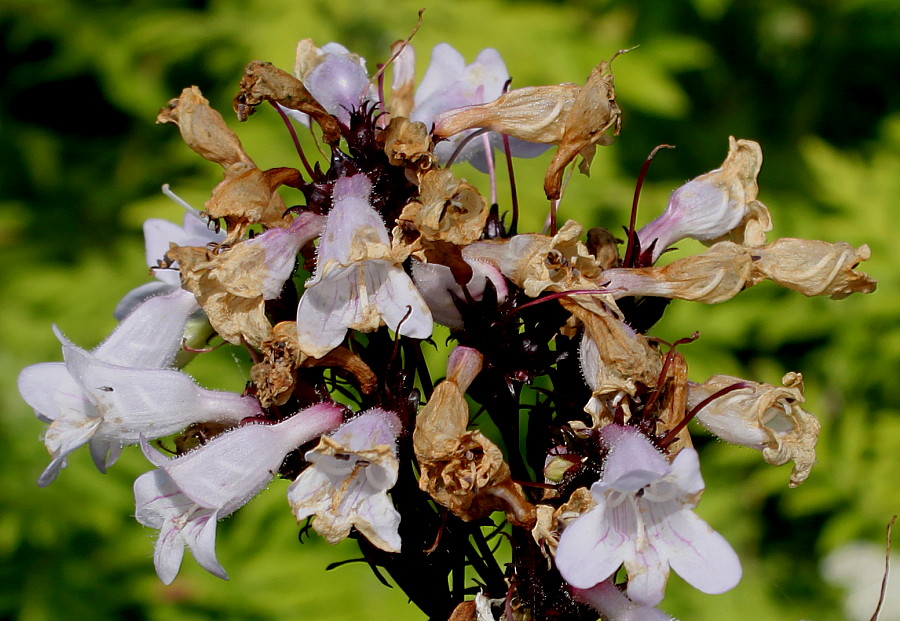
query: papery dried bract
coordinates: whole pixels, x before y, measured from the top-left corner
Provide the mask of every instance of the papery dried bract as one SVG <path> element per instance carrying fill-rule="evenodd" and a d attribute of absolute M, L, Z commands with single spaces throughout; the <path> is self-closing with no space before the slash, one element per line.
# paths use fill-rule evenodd
<path fill-rule="evenodd" d="M 469 129 L 483 128 L 530 142 L 550 144 L 559 144 L 564 138 L 565 122 L 582 88 L 574 84 L 527 87 L 509 91 L 490 103 L 449 110 L 435 117 L 435 136 L 448 137 Z"/>
<path fill-rule="evenodd" d="M 267 227 L 287 225 L 284 215 L 286 207 L 276 189 L 281 185 L 297 185 L 301 180 L 297 171 L 291 168 L 278 168 L 265 171 L 260 170 L 244 151 L 239 139 L 227 128 L 221 115 L 211 108 L 196 86 L 183 90 L 180 97 L 171 101 L 168 107 L 159 112 L 157 123 L 174 123 L 178 126 L 186 143 L 196 152 L 208 160 L 219 164 L 224 168 L 225 178 L 213 190 L 206 207 L 207 214 L 212 220 L 224 219 L 228 228 L 227 244 L 237 242 L 249 224 L 260 223 Z"/>
<path fill-rule="evenodd" d="M 656 386 L 662 368 L 662 355 L 647 339 L 609 312 L 593 312 L 584 308 L 573 299 L 563 299 L 560 303 L 585 325 L 580 347 L 580 358 L 582 370 L 587 384 L 592 389 L 592 396 L 585 409 L 592 417 L 595 427 L 608 423 L 615 405 L 623 395 L 636 396 L 639 386 L 652 388 Z"/>
<path fill-rule="evenodd" d="M 467 258 L 489 261 L 497 266 L 505 276 L 522 289 L 530 297 L 536 297 L 545 290 L 562 291 L 577 289 L 600 289 L 592 279 L 599 277 L 601 271 L 594 257 L 579 239 L 583 228 L 576 222 L 571 220 L 566 222 L 553 237 L 536 234 L 517 235 L 507 240 L 478 242 L 470 245 L 463 253 Z"/>
<path fill-rule="evenodd" d="M 162 109 L 157 118 L 157 123 L 172 123 L 177 125 L 186 144 L 205 159 L 219 164 L 226 169 L 233 167 L 240 168 L 255 168 L 255 164 L 245 152 L 239 139 L 227 126 L 221 114 L 209 106 L 208 100 L 203 97 L 198 87 L 193 86 L 184 89 L 179 97 L 170 101 L 167 108 Z"/>
<path fill-rule="evenodd" d="M 404 117 L 394 117 L 381 135 L 384 142 L 384 150 L 391 164 L 395 166 L 403 166 L 416 171 L 425 171 L 431 169 L 435 163 L 433 151 L 434 146 L 428 130 L 423 123 L 410 121 Z"/>
<path fill-rule="evenodd" d="M 683 258 L 664 266 L 641 268 L 613 268 L 603 272 L 603 279 L 608 280 L 604 287 L 618 299 L 630 296 L 653 296 L 697 301 L 709 304 L 718 303 L 728 300 L 753 283 L 753 255 L 749 249 L 731 242 L 719 242 L 702 254 Z"/>
<path fill-rule="evenodd" d="M 489 213 L 486 199 L 478 191 L 475 187 L 463 180 L 458 178 L 448 169 L 432 169 L 421 175 L 418 199 L 407 204 L 398 219 L 398 226 L 413 226 L 426 241 L 444 241 L 462 246 L 467 245 L 480 238 Z"/>
<path fill-rule="evenodd" d="M 855 268 L 860 262 L 869 258 L 869 248 L 864 245 L 857 249 L 843 242 L 833 243 L 814 240 L 784 238 L 764 247 L 748 247 L 725 241 L 716 243 L 705 253 L 677 260 L 666 266 L 642 268 L 616 268 L 603 271 L 603 278 L 608 281 L 605 287 L 617 298 L 632 296 L 654 296 L 689 300 L 712 304 L 729 300 L 744 289 L 768 279 L 808 296 L 828 295 L 835 299 L 843 298 L 853 293 L 868 293 L 874 291 L 877 282 Z"/>
<path fill-rule="evenodd" d="M 751 382 L 725 375 L 713 376 L 702 385 L 692 384 L 689 390 L 688 407 L 693 408 L 718 392 L 737 384 L 741 387 L 715 398 L 698 411 L 696 418 L 704 427 L 726 441 L 760 450 L 766 462 L 778 466 L 793 460 L 790 487 L 796 487 L 807 478 L 816 459 L 816 447 L 820 426 L 816 418 L 801 407 L 804 402 L 802 374 L 792 372 L 783 376 L 783 387 Z"/>
<path fill-rule="evenodd" d="M 194 293 L 207 315 L 211 324 L 224 340 L 239 345 L 242 340 L 257 348 L 271 336 L 271 326 L 265 314 L 265 301 L 279 297 L 283 285 L 294 269 L 298 250 L 318 236 L 322 229 L 324 218 L 313 213 L 301 213 L 287 229 L 277 228 L 218 252 L 210 248 L 184 247 L 172 247 L 166 255 L 170 260 L 178 262 L 184 288 Z"/>

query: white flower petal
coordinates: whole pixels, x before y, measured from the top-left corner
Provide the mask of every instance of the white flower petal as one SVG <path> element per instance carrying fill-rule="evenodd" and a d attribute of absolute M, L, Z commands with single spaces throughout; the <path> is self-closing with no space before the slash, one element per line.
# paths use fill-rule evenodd
<path fill-rule="evenodd" d="M 556 554 L 556 566 L 563 578 L 570 584 L 578 588 L 589 588 L 611 576 L 623 562 L 623 550 L 629 543 L 624 531 L 616 529 L 608 514 L 604 501 L 599 504 L 567 526 L 560 538 Z"/>

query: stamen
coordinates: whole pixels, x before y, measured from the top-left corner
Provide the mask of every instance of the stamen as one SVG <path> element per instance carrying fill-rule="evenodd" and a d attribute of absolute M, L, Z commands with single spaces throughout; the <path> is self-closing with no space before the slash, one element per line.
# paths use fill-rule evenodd
<path fill-rule="evenodd" d="M 172 191 L 169 184 L 163 184 L 162 189 L 163 194 L 178 204 L 188 213 L 205 223 L 207 222 L 200 214 L 201 212 L 193 207 L 188 203 Z"/>
<path fill-rule="evenodd" d="M 514 313 L 529 307 L 571 295 L 594 295 L 609 294 L 611 291 L 604 289 L 586 289 L 582 290 L 574 290 L 552 293 L 517 307 L 512 312 Z"/>
<path fill-rule="evenodd" d="M 510 145 L 509 138 L 506 134 L 501 134 L 503 142 L 505 155 L 507 163 L 507 167 L 510 184 L 512 218 L 509 230 L 509 236 L 517 235 L 518 215 L 518 206 L 517 189 L 516 185 Z"/>

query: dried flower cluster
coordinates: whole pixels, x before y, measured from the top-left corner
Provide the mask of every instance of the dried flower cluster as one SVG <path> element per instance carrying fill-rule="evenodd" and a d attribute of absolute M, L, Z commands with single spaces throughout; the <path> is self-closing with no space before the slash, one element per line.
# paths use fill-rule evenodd
<path fill-rule="evenodd" d="M 363 59 L 334 42 L 319 48 L 309 40 L 299 43 L 293 75 L 261 61 L 248 64 L 233 106 L 242 121 L 267 100 L 290 129 L 302 166 L 260 170 L 197 87 L 187 88 L 160 113 L 158 122 L 176 124 L 189 148 L 224 170 L 202 213 L 188 210 L 183 227 L 152 220 L 145 225 L 148 263 L 159 281 L 129 292 L 116 311 L 121 323 L 107 341 L 88 352 L 59 334 L 64 361 L 28 366 L 18 378 L 21 395 L 48 426 L 43 439 L 53 459 L 38 481 L 46 486 L 60 474 L 70 453 L 86 443 L 101 472 L 113 464 L 125 445 L 139 444 L 154 468 L 134 483 L 137 521 L 158 531 L 154 560 L 160 579 L 174 581 L 187 547 L 202 567 L 225 579 L 215 548 L 216 525 L 278 477 L 291 479 L 287 500 L 295 517 L 332 543 L 353 536 L 372 567 L 385 571 L 433 619 L 664 619 L 660 605 L 671 569 L 704 593 L 722 593 L 739 583 L 742 565 L 729 544 L 694 513 L 705 487 L 687 423 L 692 419 L 727 442 L 753 447 L 773 466 L 792 462 L 791 487 L 807 479 L 814 462 L 819 423 L 804 409 L 802 376 L 788 372 L 779 387 L 722 375 L 691 382 L 683 349 L 693 336 L 671 345 L 647 335 L 672 299 L 719 303 L 766 279 L 805 295 L 843 296 L 875 290 L 875 282 L 855 267 L 869 256 L 868 247 L 797 239 L 768 240 L 771 216 L 756 194 L 763 152 L 755 142 L 731 138 L 724 164 L 676 189 L 661 215 L 621 243 L 608 231 L 554 218 L 567 167 L 579 158 L 582 173 L 621 130 L 611 62 L 601 62 L 583 83 L 508 89 L 509 76 L 498 52 L 486 48 L 471 65 L 448 44 L 437 45 L 423 80 L 415 84 L 413 47 L 406 40 L 393 46 L 388 86 L 382 70 L 370 77 Z M 518 233 L 517 204 L 508 218 L 452 165 L 467 160 L 495 181 L 495 158 L 530 157 L 556 146 L 542 184 L 550 204 L 549 232 Z M 198 335 L 246 349 L 254 360 L 246 387 L 234 393 L 201 389 L 183 370 Z M 430 368 L 423 351 L 437 322 L 448 327 L 454 345 L 445 368 Z M 709 250 L 662 265 L 655 263 L 672 244 L 686 238 L 700 240 Z M 311 165 L 296 138 L 296 124 L 304 124 L 330 153 Z M 511 543 L 512 563 L 501 568 L 489 541 L 501 535 Z M 478 588 L 465 585 L 467 567 L 478 576 Z"/>

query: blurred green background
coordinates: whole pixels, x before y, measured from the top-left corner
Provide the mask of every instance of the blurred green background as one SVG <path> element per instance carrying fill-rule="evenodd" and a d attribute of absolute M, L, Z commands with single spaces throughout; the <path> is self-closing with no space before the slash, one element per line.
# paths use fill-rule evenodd
<path fill-rule="evenodd" d="M 200 208 L 221 172 L 185 147 L 174 127 L 154 126 L 156 111 L 186 86 L 196 83 L 233 126 L 261 168 L 297 164 L 289 139 L 276 116 L 267 111 L 240 127 L 227 112 L 245 62 L 261 58 L 290 70 L 296 40 L 339 41 L 374 64 L 387 58 L 389 44 L 409 34 L 420 6 L 428 7 L 415 43 L 421 77 L 434 44 L 448 40 L 471 61 L 480 49 L 493 46 L 503 54 L 516 86 L 583 81 L 593 66 L 622 48 L 641 46 L 614 62 L 624 130 L 616 144 L 599 152 L 590 178 L 575 176 L 561 206 L 561 215 L 617 231 L 626 223 L 635 176 L 645 155 L 660 142 L 678 146 L 657 156 L 643 194 L 640 224 L 659 214 L 672 188 L 722 163 L 729 135 L 759 140 L 765 153 L 760 196 L 774 215 L 774 234 L 871 245 L 873 258 L 863 267 L 881 282 L 875 295 L 837 301 L 808 298 L 764 284 L 714 308 L 675 302 L 653 334 L 672 340 L 700 330 L 701 340 L 684 348 L 694 381 L 722 372 L 776 384 L 788 369 L 805 373 L 809 408 L 823 423 L 818 465 L 802 488 L 787 490 L 788 470 L 766 466 L 756 452 L 700 440 L 707 491 L 698 512 L 733 544 L 744 561 L 745 577 L 736 590 L 721 596 L 700 595 L 673 576 L 663 608 L 683 619 L 842 620 L 844 591 L 823 581 L 818 567 L 826 554 L 855 539 L 882 542 L 885 524 L 900 508 L 900 392 L 896 391 L 900 347 L 896 208 L 900 187 L 900 10 L 895 0 L 466 1 L 230 0 L 6 0 L 0 7 L 0 40 L 6 60 L 0 67 L 0 377 L 3 381 L 0 423 L 0 619 L 422 619 L 398 589 L 383 588 L 362 563 L 324 572 L 327 563 L 355 557 L 353 544 L 332 548 L 316 537 L 299 544 L 280 481 L 219 527 L 218 553 L 232 580 L 226 584 L 200 570 L 189 556 L 172 587 L 161 586 L 152 568 L 152 532 L 134 523 L 131 482 L 149 466 L 133 449 L 106 476 L 97 474 L 83 450 L 48 490 L 34 484 L 49 458 L 39 441 L 42 427 L 16 393 L 16 374 L 24 365 L 61 358 L 49 325 L 55 322 L 76 343 L 91 348 L 113 329 L 112 309 L 125 291 L 147 280 L 140 225 L 149 216 L 179 220 L 181 211 L 158 192 L 163 182 Z M 247 369 L 225 352 L 198 360 L 189 369 L 204 386 L 241 390 Z M 527 229 L 539 229 L 546 206 L 540 189 L 546 157 L 516 165 Z M 465 174 L 486 192 L 485 179 L 470 169 Z M 699 246 L 682 243 L 682 252 L 698 252 Z"/>

